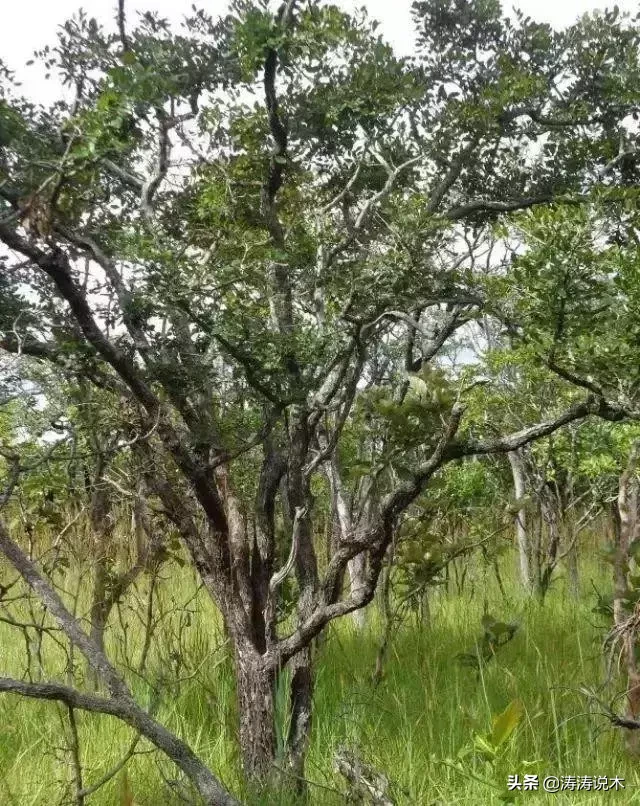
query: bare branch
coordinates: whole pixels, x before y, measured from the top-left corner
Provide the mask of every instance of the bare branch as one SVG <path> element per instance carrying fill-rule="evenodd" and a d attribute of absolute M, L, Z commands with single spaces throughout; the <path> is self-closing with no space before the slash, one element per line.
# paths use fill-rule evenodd
<path fill-rule="evenodd" d="M 80 794 L 84 797 L 88 797 L 96 792 L 114 778 L 126 765 L 133 756 L 136 755 L 136 750 L 141 738 L 139 733 L 132 741 L 128 750 L 121 760 L 95 783 L 83 789 Z"/>
<path fill-rule="evenodd" d="M 105 361 L 111 365 L 158 425 L 158 433 L 179 467 L 190 482 L 211 523 L 219 534 L 226 535 L 227 521 L 217 488 L 207 472 L 182 439 L 171 422 L 163 405 L 132 360 L 104 335 L 96 322 L 84 292 L 74 281 L 68 256 L 59 248 L 46 252 L 7 226 L 0 224 L 0 239 L 10 248 L 20 252 L 31 259 L 54 283 L 62 297 L 67 301 L 83 334 Z"/>
<path fill-rule="evenodd" d="M 290 551 L 288 558 L 284 566 L 277 572 L 273 574 L 269 583 L 269 588 L 271 595 L 275 594 L 276 590 L 283 582 L 294 566 L 300 540 L 300 527 L 303 520 L 308 514 L 307 508 L 296 508 L 292 532 L 292 539 Z"/>
<path fill-rule="evenodd" d="M 325 215 L 341 202 L 350 191 L 355 184 L 360 175 L 365 163 L 365 158 L 368 151 L 365 150 L 358 164 L 354 173 L 345 186 L 335 197 L 320 209 L 320 215 Z"/>
<path fill-rule="evenodd" d="M 506 201 L 486 200 L 480 199 L 471 201 L 465 204 L 451 208 L 444 213 L 445 218 L 453 221 L 465 218 L 480 213 L 501 213 L 512 212 L 530 208 L 542 204 L 548 204 L 555 200 L 551 193 L 538 196 L 524 197 L 517 199 Z"/>
<path fill-rule="evenodd" d="M 84 694 L 68 687 L 53 683 L 27 683 L 10 679 L 0 679 L 0 691 L 8 691 L 34 698 L 59 700 L 72 707 L 116 716 L 139 731 L 181 768 L 194 784 L 207 803 L 213 806 L 237 806 L 237 802 L 222 786 L 218 780 L 188 746 L 156 721 L 135 702 L 125 683 L 104 654 L 82 629 L 50 584 L 44 579 L 20 547 L 10 537 L 2 520 L 0 518 L 0 549 L 58 623 L 61 629 L 73 644 L 77 646 L 98 676 L 107 686 L 111 694 L 109 699 Z"/>
<path fill-rule="evenodd" d="M 393 169 L 380 154 L 376 154 L 377 159 L 384 165 L 388 173 L 388 177 L 383 188 L 366 201 L 346 236 L 328 252 L 325 261 L 325 268 L 331 265 L 338 255 L 353 244 L 357 236 L 369 219 L 374 210 L 392 191 L 397 180 L 403 172 L 423 159 L 423 155 L 414 156 Z"/>
<path fill-rule="evenodd" d="M 132 189 L 141 192 L 144 186 L 144 180 L 138 176 L 126 170 L 121 166 L 106 157 L 101 159 L 101 163 L 106 170 L 118 178 Z"/>
<path fill-rule="evenodd" d="M 103 680 L 114 697 L 131 697 L 125 683 L 106 657 L 90 640 L 79 624 L 71 615 L 54 589 L 41 575 L 28 557 L 10 537 L 3 521 L 0 519 L 0 550 L 8 559 L 56 620 L 61 628 L 74 645 L 78 647 L 98 676 Z"/>
<path fill-rule="evenodd" d="M 448 170 L 440 183 L 432 192 L 426 207 L 427 212 L 431 214 L 436 212 L 447 193 L 459 177 L 468 159 L 476 146 L 479 138 L 476 136 L 469 142 L 451 162 Z"/>
<path fill-rule="evenodd" d="M 153 224 L 153 209 L 152 205 L 154 197 L 160 185 L 166 176 L 169 164 L 170 143 L 169 132 L 171 124 L 162 110 L 157 110 L 159 131 L 158 138 L 158 151 L 156 164 L 152 172 L 143 185 L 141 196 L 141 209 L 148 223 Z"/>
<path fill-rule="evenodd" d="M 202 763 L 188 746 L 156 722 L 133 702 L 115 698 L 107 698 L 81 692 L 70 687 L 54 682 L 29 682 L 8 678 L 0 678 L 0 692 L 16 694 L 28 698 L 61 702 L 70 707 L 90 712 L 114 716 L 138 730 L 180 767 L 195 785 L 208 806 L 240 806 L 239 802 L 223 788 L 219 781 Z"/>
<path fill-rule="evenodd" d="M 403 484 L 385 498 L 382 504 L 380 516 L 373 527 L 360 536 L 349 535 L 347 540 L 343 541 L 331 560 L 322 582 L 320 594 L 308 618 L 301 622 L 295 632 L 277 643 L 273 657 L 276 662 L 285 662 L 305 646 L 331 621 L 361 608 L 373 598 L 382 565 L 382 559 L 392 536 L 395 519 L 417 496 L 445 460 L 446 449 L 458 429 L 464 409 L 461 405 L 455 404 L 448 422 L 429 460 L 422 465 L 414 479 Z M 349 560 L 366 550 L 370 552 L 371 560 L 364 584 L 355 589 L 347 599 L 332 603 L 332 594 L 341 575 Z"/>
<path fill-rule="evenodd" d="M 619 422 L 628 417 L 629 413 L 608 403 L 602 399 L 591 396 L 585 401 L 576 403 L 555 418 L 541 422 L 511 434 L 491 440 L 468 440 L 464 442 L 451 444 L 445 454 L 446 461 L 451 461 L 464 456 L 509 452 L 551 434 L 569 423 L 595 415 L 612 422 Z"/>

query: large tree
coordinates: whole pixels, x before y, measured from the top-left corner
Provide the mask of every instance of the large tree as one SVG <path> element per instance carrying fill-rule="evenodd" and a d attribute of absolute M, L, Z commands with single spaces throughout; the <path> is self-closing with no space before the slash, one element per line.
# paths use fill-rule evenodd
<path fill-rule="evenodd" d="M 249 777 L 266 778 L 275 757 L 274 687 L 283 668 L 291 669 L 289 755 L 295 774 L 301 774 L 311 721 L 315 640 L 330 621 L 361 609 L 371 600 L 398 523 L 444 464 L 470 455 L 512 451 L 590 413 L 620 421 L 628 412 L 599 388 L 576 391 L 573 404 L 513 433 L 499 434 L 491 411 L 471 429 L 464 425 L 465 372 L 446 377 L 431 365 L 450 341 L 496 311 L 499 297 L 486 280 L 486 232 L 499 215 L 526 208 L 585 205 L 593 188 L 632 180 L 636 164 L 626 120 L 639 108 L 638 27 L 616 12 L 585 18 L 561 33 L 522 17 L 505 19 L 498 2 L 432 1 L 413 4 L 419 52 L 412 60 L 397 59 L 369 21 L 320 2 L 272 4 L 238 0 L 219 22 L 196 10 L 177 33 L 157 15 L 145 14 L 132 26 L 121 1 L 113 34 L 81 15 L 65 25 L 57 47 L 36 56 L 48 70 L 58 71 L 70 97 L 45 110 L 19 97 L 6 72 L 0 99 L 0 239 L 3 244 L 0 314 L 3 350 L 56 364 L 69 380 L 81 378 L 115 401 L 120 427 L 147 489 L 179 531 L 189 558 L 222 616 L 234 653 L 243 764 Z M 37 591 L 109 689 L 111 698 L 8 680 L 0 687 L 30 696 L 72 699 L 74 706 L 119 715 L 175 759 L 209 803 L 232 802 L 195 755 L 138 706 L 102 649 L 74 623 L 46 580 L 3 527 L 0 548 Z M 336 529 L 329 560 L 320 559 L 315 538 L 319 507 L 312 492 L 320 478 L 329 491 Z M 277 615 L 283 582 L 295 575 L 295 624 L 279 625 Z"/>

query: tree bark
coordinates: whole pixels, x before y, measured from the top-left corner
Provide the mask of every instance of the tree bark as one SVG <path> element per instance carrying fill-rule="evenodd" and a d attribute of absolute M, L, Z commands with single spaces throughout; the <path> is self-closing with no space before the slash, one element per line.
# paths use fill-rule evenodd
<path fill-rule="evenodd" d="M 90 614 L 90 637 L 103 653 L 105 650 L 104 635 L 111 607 L 107 604 L 109 572 L 112 538 L 114 523 L 110 497 L 103 478 L 106 463 L 103 455 L 99 455 L 95 476 L 92 486 L 90 520 L 93 542 L 94 570 Z"/>
<path fill-rule="evenodd" d="M 577 601 L 580 595 L 579 550 L 578 541 L 579 527 L 576 523 L 577 514 L 573 505 L 575 501 L 574 479 L 576 463 L 576 434 L 575 429 L 571 429 L 571 466 L 566 478 L 566 483 L 563 488 L 562 518 L 564 525 L 565 539 L 568 546 L 566 564 L 568 579 L 568 590 L 571 597 Z"/>
<path fill-rule="evenodd" d="M 347 541 L 353 530 L 353 524 L 350 501 L 344 485 L 337 457 L 333 456 L 327 464 L 326 470 L 332 494 L 332 508 L 335 514 L 338 538 Z M 360 553 L 349 561 L 347 567 L 349 578 L 350 594 L 357 597 L 359 589 L 364 589 L 366 582 L 366 559 L 364 553 Z M 366 612 L 364 608 L 355 611 L 350 615 L 356 630 L 362 630 L 366 623 Z M 362 514 L 368 515 L 367 511 Z"/>
<path fill-rule="evenodd" d="M 90 610 L 90 638 L 102 652 L 105 652 L 105 633 L 108 620 L 113 603 L 107 601 L 107 577 L 106 559 L 103 555 L 96 557 L 92 595 L 92 602 Z M 99 681 L 95 680 L 96 686 Z"/>
<path fill-rule="evenodd" d="M 528 593 L 532 593 L 534 587 L 530 565 L 530 558 L 531 548 L 527 526 L 527 515 L 525 506 L 521 506 L 517 511 L 515 520 L 516 526 L 516 539 L 518 551 L 520 577 L 523 585 Z M 526 478 L 524 462 L 522 455 L 519 451 L 510 451 L 507 455 L 511 467 L 515 497 L 516 501 L 521 501 L 526 493 Z"/>
<path fill-rule="evenodd" d="M 366 584 L 366 560 L 365 556 L 362 552 L 349 562 L 348 567 L 351 594 L 357 596 L 359 590 L 364 588 Z M 352 619 L 353 623 L 357 630 L 362 630 L 366 624 L 366 610 L 362 608 L 353 612 Z"/>
<path fill-rule="evenodd" d="M 309 742 L 312 722 L 312 706 L 315 677 L 314 672 L 314 655 L 312 646 L 308 646 L 291 661 L 290 665 L 292 670 L 291 689 L 291 719 L 288 740 L 288 758 L 290 770 L 295 777 L 298 783 L 297 789 L 304 791 L 304 769 Z"/>
<path fill-rule="evenodd" d="M 288 489 L 290 516 L 295 523 L 298 513 L 303 513 L 299 521 L 299 533 L 298 548 L 295 558 L 295 569 L 299 590 L 297 609 L 298 624 L 302 624 L 312 616 L 319 585 L 318 569 L 310 511 L 311 495 L 305 465 L 309 449 L 308 412 L 305 407 L 294 406 L 292 410 L 289 433 Z M 314 678 L 314 644 L 311 640 L 291 660 L 290 665 L 292 672 L 290 695 L 291 711 L 291 721 L 287 745 L 289 766 L 297 779 L 300 790 L 304 788 L 304 766 L 310 737 Z"/>
<path fill-rule="evenodd" d="M 235 655 L 237 698 L 239 725 L 239 740 L 243 769 L 249 781 L 254 783 L 263 784 L 273 775 L 276 756 L 275 709 L 275 675 L 273 669 L 263 663 L 261 656 L 250 649 L 236 648 Z"/>
<path fill-rule="evenodd" d="M 627 466 L 620 478 L 617 505 L 617 510 L 614 514 L 615 555 L 614 570 L 614 622 L 616 627 L 620 628 L 627 681 L 627 703 L 626 718 L 637 721 L 640 711 L 640 672 L 636 658 L 637 638 L 635 626 L 631 626 L 628 622 L 629 613 L 625 612 L 624 603 L 628 588 L 627 575 L 629 568 L 630 557 L 629 548 L 634 537 L 637 523 L 638 483 L 635 475 L 640 449 L 640 443 L 636 442 L 630 453 Z M 632 755 L 640 754 L 640 738 L 637 731 L 626 731 L 626 748 Z"/>
<path fill-rule="evenodd" d="M 541 601 L 545 598 L 549 590 L 553 574 L 558 562 L 558 552 L 560 540 L 560 531 L 559 527 L 556 497 L 548 486 L 545 484 L 539 495 L 540 503 L 541 523 L 546 525 L 547 537 L 546 554 L 544 566 L 538 590 Z"/>

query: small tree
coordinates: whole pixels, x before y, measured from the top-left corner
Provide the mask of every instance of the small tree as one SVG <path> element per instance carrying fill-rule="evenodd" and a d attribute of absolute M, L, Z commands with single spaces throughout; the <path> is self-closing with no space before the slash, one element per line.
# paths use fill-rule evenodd
<path fill-rule="evenodd" d="M 0 106 L 0 240 L 4 243 L 2 317 L 3 349 L 63 364 L 68 377 L 83 378 L 120 402 L 124 422 L 146 462 L 145 484 L 179 531 L 187 553 L 221 614 L 233 647 L 243 763 L 249 777 L 267 779 L 275 757 L 274 685 L 285 665 L 291 669 L 289 759 L 295 774 L 301 773 L 311 724 L 314 671 L 313 644 L 327 624 L 370 603 L 398 523 L 443 464 L 471 455 L 513 451 L 589 413 L 620 420 L 626 414 L 596 391 L 506 436 L 497 436 L 488 411 L 483 431 L 462 426 L 466 383 L 459 375 L 446 385 L 429 365 L 456 333 L 496 307 L 474 269 L 476 248 L 496 215 L 525 208 L 583 204 L 605 168 L 615 176 L 621 122 L 637 107 L 637 28 L 617 12 L 584 19 L 563 33 L 523 18 L 503 19 L 498 3 L 415 2 L 420 54 L 412 61 L 397 60 L 367 19 L 348 16 L 332 5 L 287 1 L 275 13 L 267 2 L 236 1 L 229 16 L 218 21 L 197 10 L 177 34 L 157 15 L 145 13 L 135 27 L 127 26 L 121 0 L 115 35 L 81 14 L 64 26 L 57 48 L 37 55 L 44 66 L 58 70 L 75 97 L 46 111 L 14 96 L 7 76 Z M 75 707 L 108 712 L 128 721 L 177 762 L 209 804 L 233 801 L 193 753 L 137 706 L 104 652 L 75 624 L 59 598 L 3 527 L 0 548 L 39 595 L 111 691 L 111 700 L 14 681 L 2 684 L 6 691 L 71 700 Z M 317 554 L 313 481 L 328 472 L 340 530 L 324 568 Z M 367 430 L 358 489 L 347 489 L 344 445 L 358 416 Z M 275 617 L 283 581 L 294 573 L 296 626 L 284 632 Z M 428 393 L 406 396 L 414 373 L 421 373 Z M 351 589 L 343 590 L 344 571 L 356 559 L 360 566 Z"/>

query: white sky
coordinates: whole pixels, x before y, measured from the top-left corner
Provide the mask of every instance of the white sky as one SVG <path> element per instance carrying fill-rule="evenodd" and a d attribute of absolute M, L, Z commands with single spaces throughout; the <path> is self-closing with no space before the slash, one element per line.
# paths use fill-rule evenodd
<path fill-rule="evenodd" d="M 66 19 L 80 6 L 90 15 L 106 23 L 114 17 L 116 0 L 0 0 L 2 7 L 2 23 L 0 27 L 0 56 L 10 68 L 14 69 L 23 83 L 23 92 L 27 97 L 44 101 L 54 100 L 57 92 L 54 82 L 43 82 L 42 67 L 25 68 L 24 64 L 31 56 L 34 49 L 55 41 L 56 26 Z M 394 46 L 399 53 L 405 54 L 411 51 L 413 41 L 410 14 L 411 0 L 333 0 L 346 9 L 365 6 L 372 17 L 380 19 L 385 36 Z M 613 0 L 517 0 L 516 5 L 533 18 L 549 22 L 558 27 L 564 26 L 586 11 L 613 5 Z M 193 0 L 127 0 L 127 15 L 132 18 L 136 10 L 156 10 L 166 17 L 177 21 L 189 11 Z M 225 11 L 227 0 L 201 0 L 195 3 L 215 16 Z M 616 0 L 622 10 L 637 11 L 637 0 Z M 508 13 L 513 7 L 514 3 L 509 0 L 503 1 L 503 7 Z"/>

